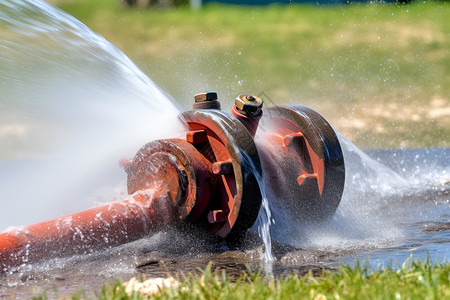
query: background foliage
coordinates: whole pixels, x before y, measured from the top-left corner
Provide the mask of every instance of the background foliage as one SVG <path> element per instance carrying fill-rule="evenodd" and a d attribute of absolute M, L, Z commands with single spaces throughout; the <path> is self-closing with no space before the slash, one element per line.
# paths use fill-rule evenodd
<path fill-rule="evenodd" d="M 176 9 L 159 9 L 125 8 L 117 0 L 54 0 L 59 7 L 76 17 L 117 46 L 165 91 L 179 101 L 181 109 L 189 109 L 194 93 L 206 90 L 217 91 L 226 109 L 230 107 L 235 97 L 241 93 L 251 93 L 262 96 L 269 103 L 307 105 L 324 115 L 338 131 L 363 148 L 450 147 L 450 47 L 449 5 L 444 1 L 416 1 L 410 4 L 357 4 L 337 6 L 291 5 L 273 5 L 263 6 L 205 5 L 201 11 L 191 11 L 186 5 Z"/>

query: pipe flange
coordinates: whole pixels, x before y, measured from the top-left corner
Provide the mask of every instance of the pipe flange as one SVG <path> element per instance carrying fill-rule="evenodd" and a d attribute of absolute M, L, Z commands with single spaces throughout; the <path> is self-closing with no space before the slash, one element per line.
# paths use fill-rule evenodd
<path fill-rule="evenodd" d="M 330 217 L 334 214 L 340 202 L 343 191 L 345 178 L 345 168 L 342 150 L 335 132 L 328 122 L 319 114 L 310 108 L 302 106 L 273 106 L 265 109 L 265 113 L 260 122 L 256 136 L 258 150 L 260 154 L 267 194 L 272 204 L 279 207 L 293 215 L 296 219 L 307 222 L 321 221 Z"/>
<path fill-rule="evenodd" d="M 252 137 L 243 124 L 230 115 L 218 110 L 200 110 L 186 111 L 180 115 L 181 120 L 187 124 L 188 130 L 186 138 L 211 164 L 212 186 L 210 202 L 202 219 L 206 224 L 208 230 L 221 237 L 231 238 L 240 235 L 253 225 L 257 218 L 261 204 L 262 198 L 257 178 L 261 178 L 261 165 L 257 149 Z"/>
<path fill-rule="evenodd" d="M 208 203 L 209 197 L 209 190 L 208 181 L 210 176 L 209 171 L 211 164 L 197 151 L 193 145 L 182 139 L 167 139 L 153 141 L 143 146 L 137 153 L 126 171 L 128 175 L 128 180 L 127 185 L 129 194 L 135 193 L 136 191 L 154 188 L 160 191 L 167 191 L 167 196 L 175 208 L 175 214 L 177 219 L 181 220 L 192 216 L 196 217 L 204 211 Z"/>

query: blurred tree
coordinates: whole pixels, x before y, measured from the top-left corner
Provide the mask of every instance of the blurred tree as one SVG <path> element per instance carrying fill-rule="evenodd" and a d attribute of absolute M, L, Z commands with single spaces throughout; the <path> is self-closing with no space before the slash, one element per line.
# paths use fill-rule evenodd
<path fill-rule="evenodd" d="M 137 1 L 135 0 L 122 0 L 119 2 L 121 2 L 129 6 L 133 6 L 135 5 Z"/>
<path fill-rule="evenodd" d="M 148 7 L 163 8 L 178 6 L 187 5 L 189 2 L 189 0 L 122 0 L 120 1 L 128 6 Z"/>

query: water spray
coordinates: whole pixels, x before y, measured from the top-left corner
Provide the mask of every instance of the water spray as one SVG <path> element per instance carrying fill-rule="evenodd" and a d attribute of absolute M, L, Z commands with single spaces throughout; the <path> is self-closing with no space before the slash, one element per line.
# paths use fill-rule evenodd
<path fill-rule="evenodd" d="M 298 220 L 309 222 L 326 219 L 334 214 L 339 204 L 343 192 L 345 172 L 342 150 L 335 132 L 325 119 L 316 112 L 304 106 L 274 106 L 265 109 L 263 114 L 263 101 L 256 96 L 243 94 L 237 97 L 231 115 L 222 111 L 216 93 L 206 92 L 195 95 L 195 102 L 192 110 L 181 113 L 179 119 L 188 127 L 185 139 L 165 139 L 153 141 L 143 146 L 132 160 L 122 162 L 128 177 L 127 187 L 129 195 L 127 199 L 25 227 L 10 230 L 0 234 L 0 272 L 12 271 L 20 265 L 35 262 L 45 258 L 80 254 L 115 246 L 147 236 L 167 225 L 188 223 L 230 242 L 238 242 L 257 219 L 262 200 L 261 188 L 265 188 L 271 205 L 282 206 L 291 211 Z M 260 178 L 264 178 L 264 187 L 260 185 Z M 254 139 L 264 139 L 257 143 Z"/>

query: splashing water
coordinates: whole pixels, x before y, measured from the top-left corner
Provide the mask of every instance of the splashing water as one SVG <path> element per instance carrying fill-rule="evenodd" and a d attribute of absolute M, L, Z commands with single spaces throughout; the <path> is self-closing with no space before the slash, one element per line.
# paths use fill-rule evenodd
<path fill-rule="evenodd" d="M 264 252 L 262 257 L 263 259 L 261 267 L 266 275 L 266 276 L 271 277 L 273 276 L 273 262 L 276 260 L 272 253 L 272 248 L 271 227 L 274 221 L 272 215 L 269 202 L 266 194 L 263 179 L 257 176 L 257 180 L 261 190 L 262 198 L 261 208 L 259 212 L 257 220 L 254 226 L 257 226 L 258 233 L 262 240 L 264 244 Z"/>
<path fill-rule="evenodd" d="M 69 15 L 42 1 L 32 1 L 8 0 L 0 4 L 0 50 L 2 54 L 0 61 L 1 94 L 0 99 L 1 114 L 0 125 L 0 199 L 15 199 L 4 206 L 0 214 L 0 231 L 10 225 L 30 224 L 90 207 L 97 202 L 109 202 L 116 197 L 120 199 L 126 195 L 124 173 L 117 165 L 121 158 L 134 156 L 134 151 L 149 140 L 182 134 L 184 130 L 176 119 L 178 111 L 172 101 L 121 52 L 111 44 Z M 267 199 L 265 197 L 258 219 L 258 231 L 266 246 L 263 257 L 269 261 L 273 260 L 269 227 L 271 219 Z"/>
<path fill-rule="evenodd" d="M 253 230 L 257 230 L 259 235 L 264 243 L 264 251 L 261 256 L 267 264 L 264 267 L 266 274 L 270 273 L 271 264 L 275 259 L 272 253 L 272 240 L 270 231 L 273 220 L 268 198 L 266 194 L 265 186 L 263 178 L 260 175 L 252 161 L 249 157 L 244 157 L 245 167 L 251 169 L 253 174 L 254 174 L 259 186 L 262 198 L 261 208 L 260 208 L 257 219 L 255 223 L 252 227 Z"/>
<path fill-rule="evenodd" d="M 102 194 L 107 196 L 124 193 L 124 173 L 118 166 L 119 159 L 132 157 L 137 148 L 152 139 L 174 135 L 180 126 L 176 120 L 178 110 L 171 100 L 121 52 L 114 46 L 69 15 L 42 1 L 7 0 L 0 2 L 0 198 L 5 199 L 0 212 L 0 231 L 9 225 L 29 224 L 83 209 L 94 205 L 88 195 L 93 195 L 98 187 L 103 187 Z"/>
<path fill-rule="evenodd" d="M 358 148 L 342 136 L 339 136 L 345 159 L 346 171 L 345 188 L 339 208 L 333 218 L 326 222 L 318 224 L 305 224 L 300 227 L 287 210 L 281 210 L 271 206 L 271 210 L 275 221 L 272 227 L 272 236 L 280 242 L 298 247 L 343 254 L 348 253 L 360 253 L 366 250 L 393 248 L 394 249 L 412 249 L 414 244 L 419 243 L 411 237 L 420 235 L 419 222 L 442 220 L 442 216 L 448 216 L 449 212 L 448 199 L 447 195 L 450 188 L 448 182 L 450 171 L 450 166 L 448 162 L 435 162 L 431 152 L 425 156 L 416 154 L 416 160 L 406 163 L 400 155 L 390 154 L 390 161 L 386 157 L 376 160 Z M 445 243 L 436 250 L 441 260 L 445 258 Z M 387 255 L 385 251 L 385 257 L 374 262 L 385 264 Z M 408 251 L 405 255 L 398 255 L 398 260 L 406 259 L 409 255 Z M 421 256 L 426 257 L 426 249 L 422 249 Z M 379 153 L 388 153 L 385 149 Z M 389 167 L 382 162 L 389 163 Z"/>
<path fill-rule="evenodd" d="M 391 243 L 400 238 L 402 234 L 400 227 L 394 226 L 389 218 L 385 216 L 381 208 L 391 202 L 398 190 L 408 186 L 408 182 L 398 174 L 382 164 L 375 161 L 345 138 L 340 136 L 341 144 L 343 148 L 346 165 L 346 176 L 344 192 L 337 212 L 333 219 L 319 227 L 308 232 L 306 238 L 307 244 L 324 249 L 346 249 L 354 247 L 361 248 L 377 247 Z"/>

